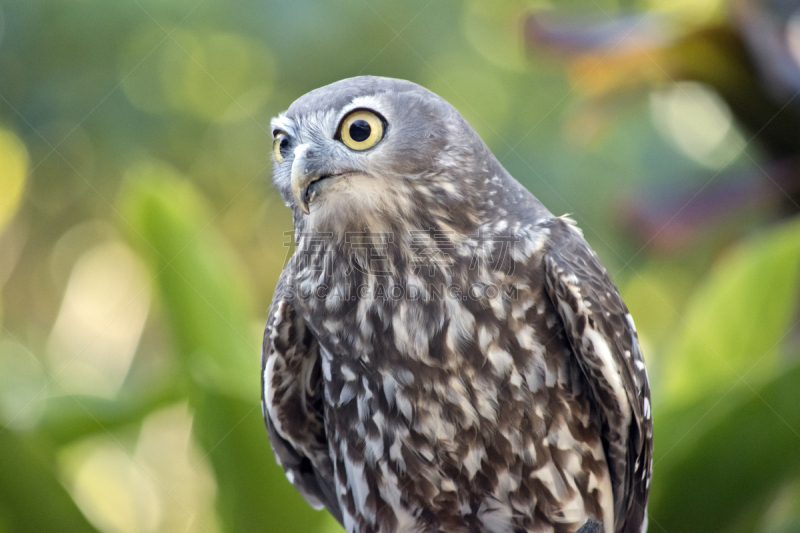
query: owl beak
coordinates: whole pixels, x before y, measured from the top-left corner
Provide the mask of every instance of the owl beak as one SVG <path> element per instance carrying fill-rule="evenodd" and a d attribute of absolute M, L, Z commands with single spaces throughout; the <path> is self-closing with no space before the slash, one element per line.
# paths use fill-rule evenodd
<path fill-rule="evenodd" d="M 308 215 L 310 212 L 309 206 L 315 199 L 319 195 L 333 183 L 334 179 L 348 173 L 330 174 L 326 174 L 322 175 L 317 172 L 309 172 L 307 162 L 307 152 L 310 145 L 304 144 L 297 147 L 294 152 L 294 158 L 291 173 L 291 182 L 292 192 L 297 204 L 304 213 Z"/>
<path fill-rule="evenodd" d="M 316 178 L 316 176 L 308 174 L 306 170 L 306 155 L 309 145 L 307 144 L 301 144 L 294 149 L 294 158 L 291 171 L 291 181 L 292 193 L 297 204 L 305 214 L 309 214 L 309 200 L 308 189 L 310 185 Z"/>

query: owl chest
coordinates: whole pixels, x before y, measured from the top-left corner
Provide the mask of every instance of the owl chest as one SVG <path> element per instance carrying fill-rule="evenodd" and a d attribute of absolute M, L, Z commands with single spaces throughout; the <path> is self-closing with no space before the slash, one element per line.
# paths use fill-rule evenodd
<path fill-rule="evenodd" d="M 407 301 L 389 307 L 369 308 L 367 326 L 359 323 L 357 304 L 351 322 L 338 316 L 338 327 L 326 327 L 325 322 L 335 319 L 322 312 L 313 327 L 318 330 L 326 408 L 326 430 L 338 488 L 345 514 L 370 525 L 381 519 L 381 508 L 391 508 L 395 521 L 413 524 L 418 520 L 415 509 L 436 509 L 442 520 L 463 521 L 464 506 L 475 490 L 485 497 L 496 497 L 520 489 L 520 476 L 541 468 L 540 460 L 550 455 L 548 439 L 569 439 L 571 424 L 583 427 L 591 424 L 588 405 L 582 395 L 582 378 L 548 300 L 534 288 L 519 285 L 515 294 L 493 305 L 483 300 L 476 308 L 465 302 L 444 302 L 436 308 L 414 307 Z M 583 418 L 575 421 L 564 405 L 584 405 L 573 413 Z M 564 430 L 553 431 L 562 423 Z"/>

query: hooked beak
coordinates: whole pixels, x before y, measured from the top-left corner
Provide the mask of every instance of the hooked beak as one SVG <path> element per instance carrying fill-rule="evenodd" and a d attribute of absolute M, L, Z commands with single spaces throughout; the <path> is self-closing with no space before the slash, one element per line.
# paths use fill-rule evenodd
<path fill-rule="evenodd" d="M 317 177 L 306 173 L 306 155 L 309 145 L 307 144 L 301 144 L 294 149 L 294 158 L 291 171 L 291 179 L 292 193 L 297 204 L 305 214 L 309 214 L 309 209 L 308 205 L 311 199 L 309 197 L 309 186 Z"/>
<path fill-rule="evenodd" d="M 294 158 L 291 171 L 291 182 L 292 192 L 297 204 L 307 216 L 310 212 L 309 205 L 315 198 L 319 194 L 333 182 L 335 178 L 349 173 L 328 174 L 322 175 L 316 173 L 310 173 L 307 169 L 307 152 L 309 148 L 309 144 L 303 144 L 296 147 L 294 151 Z"/>

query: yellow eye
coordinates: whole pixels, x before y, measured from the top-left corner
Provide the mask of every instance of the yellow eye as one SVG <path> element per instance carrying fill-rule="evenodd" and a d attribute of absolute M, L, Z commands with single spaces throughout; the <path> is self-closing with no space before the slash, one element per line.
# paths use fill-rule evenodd
<path fill-rule="evenodd" d="M 288 155 L 290 142 L 288 137 L 285 133 L 281 132 L 277 132 L 274 137 L 273 144 L 273 155 L 276 161 L 279 163 L 283 162 L 285 158 Z"/>
<path fill-rule="evenodd" d="M 368 110 L 361 109 L 352 112 L 343 120 L 339 131 L 339 135 L 343 143 L 348 147 L 354 150 L 365 150 L 374 146 L 382 139 L 384 132 L 384 124 L 382 118 Z"/>

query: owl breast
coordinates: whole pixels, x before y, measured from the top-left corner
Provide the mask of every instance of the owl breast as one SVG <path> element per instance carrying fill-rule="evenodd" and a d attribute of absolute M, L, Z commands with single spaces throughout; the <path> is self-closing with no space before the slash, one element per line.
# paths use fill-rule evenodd
<path fill-rule="evenodd" d="M 325 421 L 337 493 L 346 530 L 353 532 L 402 531 L 446 531 L 451 532 L 574 531 L 591 516 L 613 525 L 613 497 L 600 434 L 600 419 L 592 408 L 584 378 L 573 355 L 557 313 L 545 292 L 535 252 L 539 244 L 526 246 L 534 259 L 515 269 L 474 268 L 416 268 L 387 259 L 386 270 L 376 273 L 345 266 L 353 260 L 342 256 L 326 261 L 321 254 L 310 262 L 320 268 L 299 274 L 296 285 L 307 293 L 299 308 L 319 340 L 325 399 Z"/>

